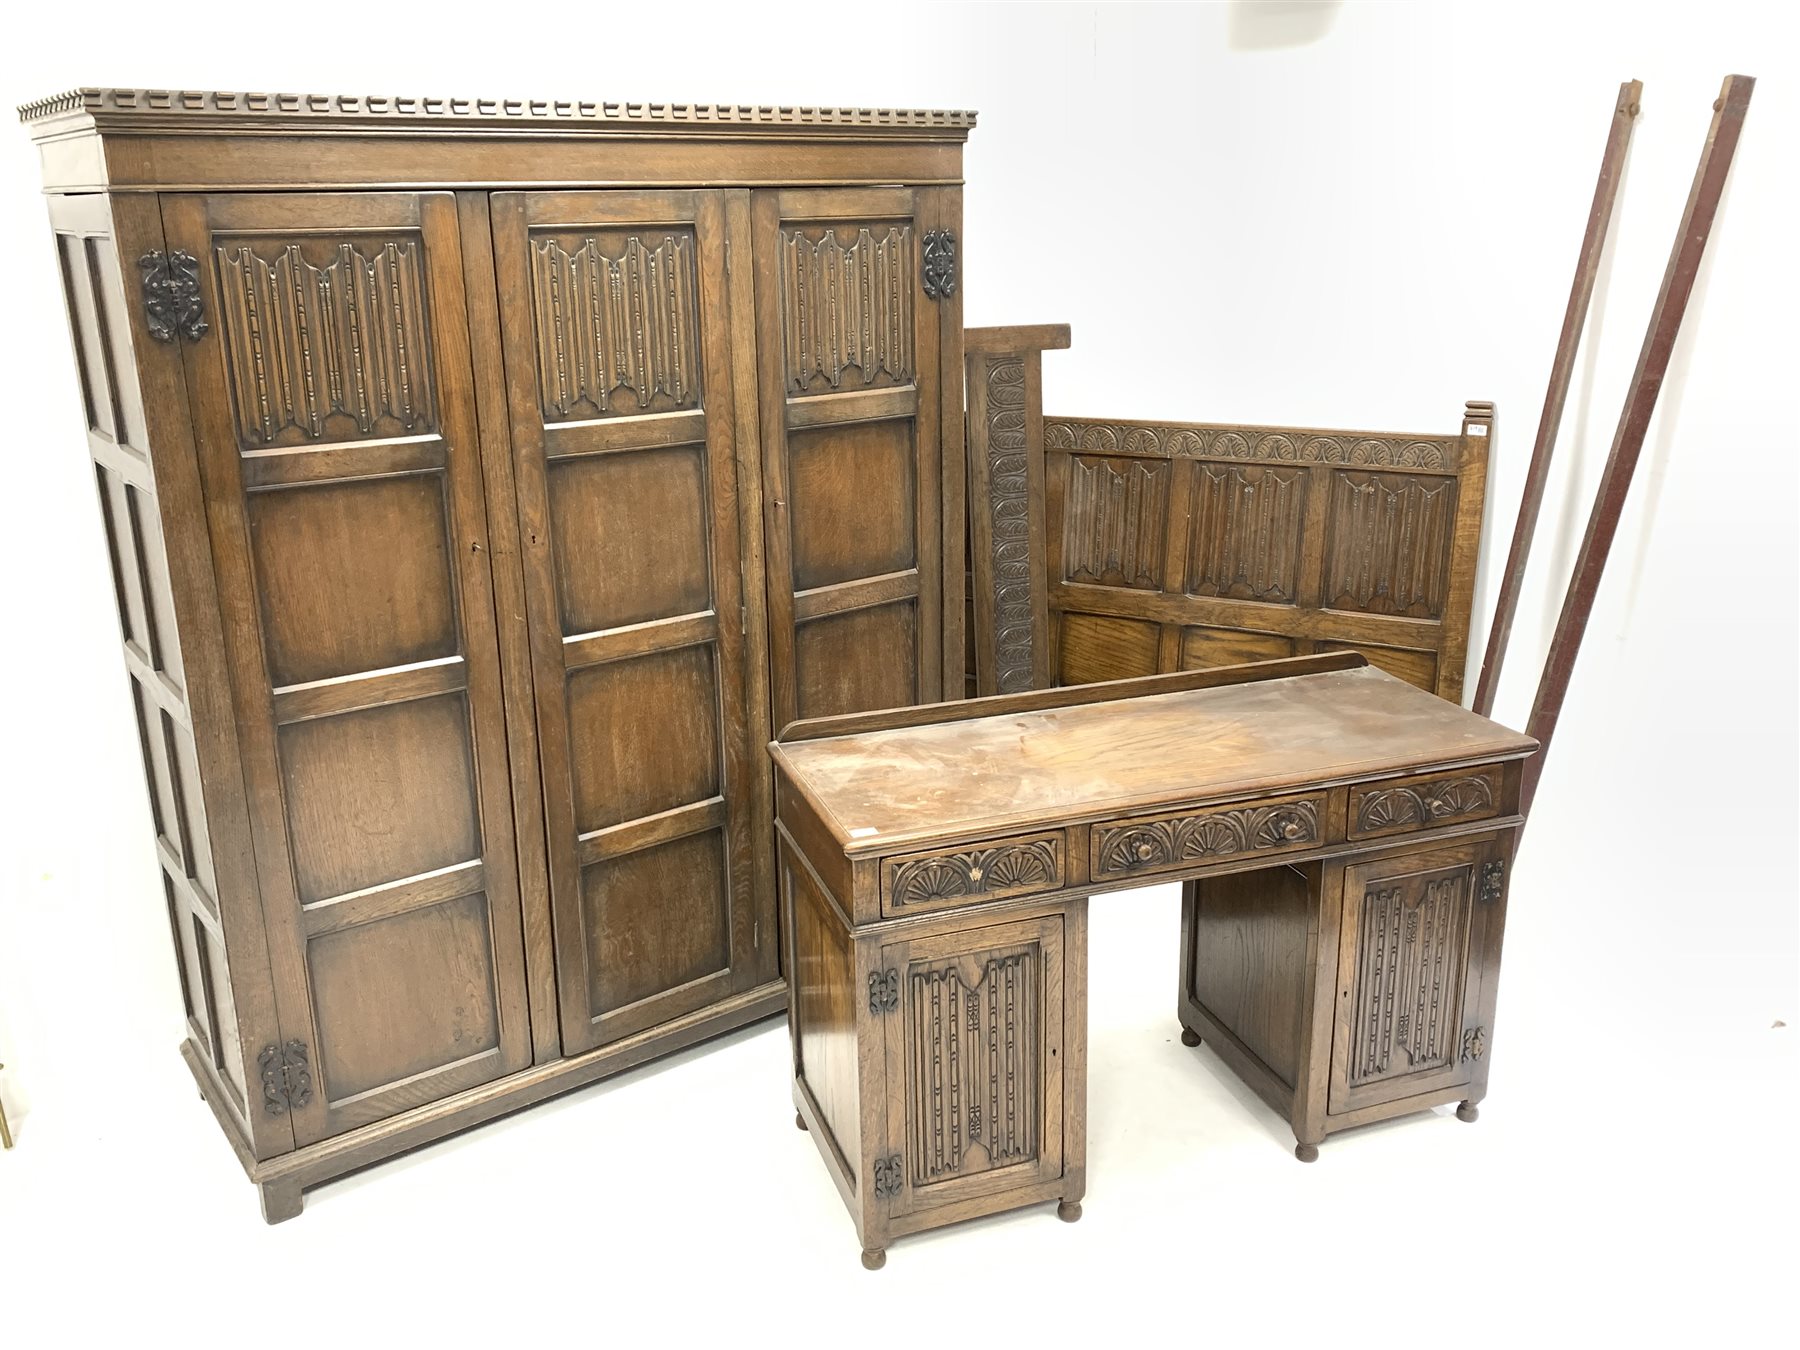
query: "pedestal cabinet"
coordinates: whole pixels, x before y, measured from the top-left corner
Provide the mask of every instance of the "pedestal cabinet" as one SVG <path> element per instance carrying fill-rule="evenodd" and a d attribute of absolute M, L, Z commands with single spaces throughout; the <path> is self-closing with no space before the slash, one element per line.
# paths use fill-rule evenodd
<path fill-rule="evenodd" d="M 929 700 L 962 686 L 960 173 L 971 113 L 319 97 L 84 89 L 21 109 L 42 155 L 188 1018 L 189 1065 L 275 1220 L 300 1212 L 302 1188 L 781 1008 L 769 769 L 762 745 L 791 718 Z"/>

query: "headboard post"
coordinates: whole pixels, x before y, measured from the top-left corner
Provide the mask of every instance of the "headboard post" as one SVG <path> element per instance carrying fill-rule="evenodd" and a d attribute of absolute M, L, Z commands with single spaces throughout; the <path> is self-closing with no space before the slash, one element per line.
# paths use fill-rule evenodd
<path fill-rule="evenodd" d="M 1041 353 L 1071 346 L 1070 326 L 1050 324 L 967 329 L 964 334 L 966 377 L 974 692 L 980 696 L 1048 688 L 1053 682 L 1045 566 L 1045 478 L 1041 368 Z"/>

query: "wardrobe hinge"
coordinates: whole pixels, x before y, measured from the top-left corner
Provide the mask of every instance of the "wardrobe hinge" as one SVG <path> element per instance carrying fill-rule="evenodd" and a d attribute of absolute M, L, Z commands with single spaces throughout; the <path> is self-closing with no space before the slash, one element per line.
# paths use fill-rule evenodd
<path fill-rule="evenodd" d="M 306 1043 L 292 1038 L 284 1044 L 269 1044 L 258 1056 L 265 1112 L 272 1115 L 279 1115 L 291 1109 L 305 1108 L 312 1099 L 312 1084 Z"/>
<path fill-rule="evenodd" d="M 1497 903 L 1503 893 L 1506 865 L 1504 860 L 1493 860 L 1483 864 L 1481 869 L 1478 890 L 1478 899 L 1485 904 Z"/>
<path fill-rule="evenodd" d="M 899 1000 L 899 973 L 894 967 L 879 971 L 871 972 L 868 979 L 870 1013 L 878 1015 L 896 1010 Z"/>
<path fill-rule="evenodd" d="M 740 604 L 740 636 L 747 636 L 747 604 Z"/>
<path fill-rule="evenodd" d="M 208 331 L 200 292 L 198 259 L 183 250 L 172 250 L 166 255 L 159 250 L 152 250 L 139 259 L 148 330 L 155 339 L 165 342 L 173 341 L 178 334 L 196 341 Z"/>
<path fill-rule="evenodd" d="M 926 231 L 923 241 L 923 267 L 922 286 L 927 299 L 942 300 L 954 295 L 957 283 L 957 243 L 954 232 L 948 229 Z"/>

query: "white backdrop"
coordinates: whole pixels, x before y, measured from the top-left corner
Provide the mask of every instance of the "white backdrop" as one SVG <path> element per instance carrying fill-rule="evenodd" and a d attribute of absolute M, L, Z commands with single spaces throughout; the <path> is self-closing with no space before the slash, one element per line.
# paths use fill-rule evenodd
<path fill-rule="evenodd" d="M 181 1019 L 68 348 L 29 139 L 0 133 L 0 227 L 8 266 L 0 687 L 0 1086 L 20 1143 L 0 1161 L 0 1326 L 28 1345 L 39 1317 L 155 1325 L 181 1306 L 264 1341 L 386 1326 L 471 1341 L 489 1317 L 587 1336 L 637 1324 L 678 1340 L 723 1317 L 737 1339 L 969 1335 L 992 1323 L 1020 1337 L 1097 1328 L 1145 1339 L 1170 1315 L 1219 1340 L 1378 1337 L 1391 1317 L 1461 1341 L 1512 1340 L 1540 1325 L 1649 1339 L 1749 1333 L 1792 1275 L 1796 1008 L 1797 630 L 1796 303 L 1796 28 L 1785 5 L 1233 4 L 1190 7 L 848 6 L 472 8 L 392 2 L 340 14 L 188 4 L 153 23 L 143 7 L 96 1 L 12 18 L 1 99 L 12 104 L 75 84 L 972 107 L 964 247 L 968 323 L 1072 322 L 1076 345 L 1044 362 L 1050 412 L 1453 430 L 1465 398 L 1495 399 L 1501 416 L 1475 646 L 1485 629 L 1617 83 L 1644 79 L 1643 106 L 1498 713 L 1520 723 L 1723 74 L 1760 76 L 1730 187 L 1631 498 L 1515 879 L 1491 1093 L 1473 1129 L 1440 1114 L 1333 1138 L 1314 1168 L 1292 1162 L 1291 1135 L 1210 1056 L 1174 1043 L 1174 888 L 1106 898 L 1094 907 L 1090 1190 L 1085 1220 L 1068 1229 L 1038 1211 L 897 1244 L 882 1275 L 861 1272 L 851 1227 L 808 1142 L 791 1129 L 777 1023 L 315 1193 L 303 1219 L 270 1231 L 174 1055 Z"/>

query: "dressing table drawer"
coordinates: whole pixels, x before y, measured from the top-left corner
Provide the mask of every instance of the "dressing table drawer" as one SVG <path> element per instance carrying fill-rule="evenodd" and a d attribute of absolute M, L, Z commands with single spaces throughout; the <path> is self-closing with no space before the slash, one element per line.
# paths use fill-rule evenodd
<path fill-rule="evenodd" d="M 957 849 L 888 857 L 882 861 L 881 910 L 884 917 L 899 917 L 988 900 L 1006 899 L 1054 891 L 1065 883 L 1065 843 L 1061 830 L 965 846 Z"/>
<path fill-rule="evenodd" d="M 1502 765 L 1486 765 L 1473 769 L 1458 770 L 1351 787 L 1348 820 L 1350 839 L 1374 838 L 1488 819 L 1501 814 L 1504 781 Z"/>
<path fill-rule="evenodd" d="M 1180 868 L 1209 858 L 1248 854 L 1278 854 L 1314 848 L 1325 842 L 1326 794 L 1322 792 L 1197 810 L 1094 826 L 1092 834 L 1092 874 L 1095 882 Z"/>

